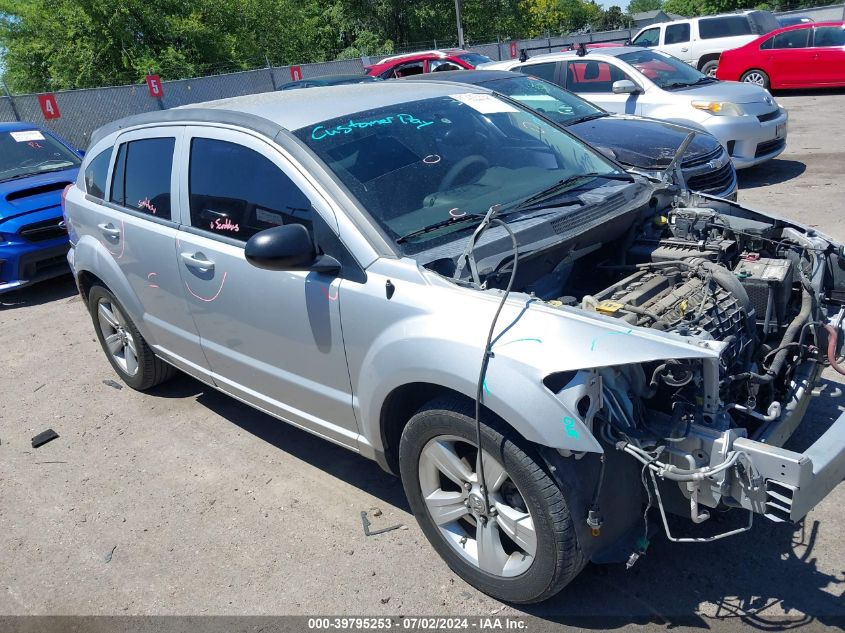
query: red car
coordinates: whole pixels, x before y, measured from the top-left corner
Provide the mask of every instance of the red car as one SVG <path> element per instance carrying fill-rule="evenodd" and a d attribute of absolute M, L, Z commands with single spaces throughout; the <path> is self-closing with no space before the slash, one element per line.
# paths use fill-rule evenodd
<path fill-rule="evenodd" d="M 722 52 L 715 77 L 721 80 L 739 81 L 757 84 L 767 88 L 780 89 L 845 86 L 845 22 L 822 22 L 818 23 L 804 23 L 775 30 L 739 48 Z"/>
<path fill-rule="evenodd" d="M 447 50 L 443 51 L 429 51 L 399 55 L 386 58 L 376 64 L 365 67 L 366 74 L 384 79 L 396 78 L 438 71 L 473 69 L 480 64 L 493 61 L 488 57 L 477 53 L 462 50 Z"/>

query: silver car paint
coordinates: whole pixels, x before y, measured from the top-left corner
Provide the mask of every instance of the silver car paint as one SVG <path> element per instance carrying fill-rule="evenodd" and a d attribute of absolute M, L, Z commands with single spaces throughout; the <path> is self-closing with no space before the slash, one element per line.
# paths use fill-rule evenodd
<path fill-rule="evenodd" d="M 611 112 L 632 114 L 680 123 L 707 131 L 727 146 L 728 141 L 736 141 L 732 158 L 737 169 L 746 168 L 776 157 L 783 149 L 758 157 L 754 156 L 757 144 L 775 138 L 778 126 L 788 123 L 788 113 L 782 107 L 775 118 L 762 122 L 757 119 L 757 115 L 773 112 L 776 106 L 765 101 L 770 98 L 762 87 L 736 82 L 716 82 L 693 88 L 675 91 L 663 90 L 643 74 L 617 57 L 623 53 L 645 50 L 637 46 L 590 50 L 584 59 L 573 52 L 560 52 L 534 56 L 524 63 L 517 60 L 508 60 L 481 65 L 483 69 L 517 70 L 536 63 L 586 59 L 604 61 L 616 66 L 630 76 L 643 92 L 636 95 L 605 93 L 579 93 L 582 97 Z M 714 116 L 690 106 L 693 100 L 731 102 L 741 106 L 745 116 Z"/>
<path fill-rule="evenodd" d="M 78 186 L 69 191 L 67 203 L 78 237 L 71 259 L 76 274 L 86 271 L 99 277 L 112 290 L 144 336 L 162 356 L 207 383 L 276 416 L 373 458 L 384 450 L 380 425 L 382 404 L 394 389 L 410 383 L 433 383 L 474 398 L 485 328 L 495 309 L 498 293 L 461 289 L 405 258 L 373 257 L 374 248 L 362 245 L 360 233 L 340 207 L 330 205 L 313 175 L 292 160 L 294 141 L 282 135 L 261 141 L 290 175 L 299 172 L 298 184 L 314 196 L 315 205 L 359 263 L 369 262 L 366 283 L 318 278 L 317 274 L 271 273 L 248 265 L 240 247 L 153 222 L 147 218 L 88 198 Z M 532 441 L 560 449 L 600 452 L 601 448 L 576 411 L 572 394 L 552 394 L 541 382 L 548 373 L 668 358 L 717 358 L 721 343 L 698 344 L 677 335 L 624 326 L 610 317 L 531 302 L 519 322 L 499 344 L 489 370 L 484 403 Z M 183 282 L 196 281 L 180 263 L 182 252 L 225 258 L 228 288 L 191 286 L 205 300 L 221 291 L 216 300 L 199 306 Z M 98 234 L 97 224 L 122 219 L 138 230 L 138 241 L 125 240 L 123 256 L 107 250 Z M 174 219 L 180 207 L 184 224 L 188 219 L 186 181 L 187 144 L 184 138 L 177 146 L 174 162 Z M 298 331 L 286 338 L 280 304 L 261 295 L 275 276 L 286 301 L 285 313 L 297 320 Z M 528 296 L 514 295 L 504 310 L 500 323 L 507 323 L 526 307 Z M 154 269 L 180 270 L 179 276 L 162 275 L 152 290 L 145 275 Z M 190 132 L 203 135 L 224 134 L 231 127 L 201 125 Z M 152 240 L 172 240 L 172 250 L 146 249 L 146 232 Z M 101 138 L 88 154 L 89 158 L 114 142 L 119 132 Z M 393 299 L 386 299 L 385 284 L 388 279 L 397 287 Z M 161 131 L 139 129 L 128 134 L 156 136 Z M 240 143 L 257 134 L 240 129 Z M 580 394 L 585 389 L 580 378 L 571 384 Z M 190 313 L 199 330 L 184 321 Z M 238 294 L 224 300 L 223 290 Z"/>

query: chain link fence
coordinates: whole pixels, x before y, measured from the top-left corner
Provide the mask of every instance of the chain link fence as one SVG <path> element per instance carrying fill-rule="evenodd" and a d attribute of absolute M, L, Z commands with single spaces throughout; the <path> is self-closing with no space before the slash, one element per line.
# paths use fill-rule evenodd
<path fill-rule="evenodd" d="M 388 56 L 373 56 L 363 59 L 359 58 L 293 66 L 274 67 L 188 79 L 162 82 L 163 94 L 161 98 L 152 98 L 145 84 L 55 92 L 55 101 L 61 117 L 45 120 L 37 94 L 6 96 L 0 97 L 0 121 L 29 121 L 45 127 L 61 136 L 78 148 L 86 148 L 92 132 L 99 127 L 114 120 L 135 114 L 218 99 L 272 91 L 294 80 L 334 74 L 363 74 L 365 63 L 374 64 Z M 518 40 L 468 46 L 468 50 L 485 55 L 495 60 L 509 59 L 518 56 L 523 49 L 530 55 L 559 51 L 578 43 L 609 42 L 624 42 L 636 34 L 636 29 L 618 30 L 525 40 Z M 808 16 L 817 21 L 845 19 L 845 4 L 787 12 Z"/>

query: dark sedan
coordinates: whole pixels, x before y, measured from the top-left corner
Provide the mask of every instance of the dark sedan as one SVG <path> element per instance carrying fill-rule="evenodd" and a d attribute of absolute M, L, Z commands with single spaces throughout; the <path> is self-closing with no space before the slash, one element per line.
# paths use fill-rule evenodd
<path fill-rule="evenodd" d="M 520 73 L 491 70 L 465 70 L 416 76 L 406 81 L 446 81 L 480 85 L 505 95 L 540 112 L 586 142 L 611 156 L 620 163 L 657 176 L 668 166 L 677 150 L 690 132 L 697 132 L 683 158 L 681 166 L 688 187 L 692 190 L 734 200 L 737 194 L 736 172 L 725 150 L 716 138 L 706 133 L 679 125 L 635 116 L 611 114 L 554 84 Z"/>

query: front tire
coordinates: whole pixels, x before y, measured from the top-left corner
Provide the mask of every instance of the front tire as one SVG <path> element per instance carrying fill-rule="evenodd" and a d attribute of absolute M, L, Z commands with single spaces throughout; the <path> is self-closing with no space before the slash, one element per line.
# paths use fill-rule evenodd
<path fill-rule="evenodd" d="M 743 73 L 739 80 L 742 82 L 755 84 L 767 89 L 770 87 L 770 79 L 764 71 L 757 69 L 753 69 Z"/>
<path fill-rule="evenodd" d="M 542 601 L 557 593 L 581 571 L 586 563 L 565 496 L 546 471 L 543 462 L 523 447 L 524 442 L 512 432 L 498 430 L 495 424 L 482 423 L 482 440 L 485 477 L 491 510 L 484 514 L 479 477 L 475 423 L 470 406 L 460 400 L 448 398 L 429 403 L 412 418 L 403 431 L 400 444 L 400 472 L 409 503 L 422 530 L 434 548 L 456 574 L 486 594 L 510 603 L 530 603 Z"/>
<path fill-rule="evenodd" d="M 176 373 L 176 369 L 156 356 L 116 298 L 108 289 L 100 285 L 94 285 L 89 292 L 89 309 L 100 344 L 114 370 L 125 383 L 132 388 L 141 391 L 151 388 L 168 380 Z"/>

